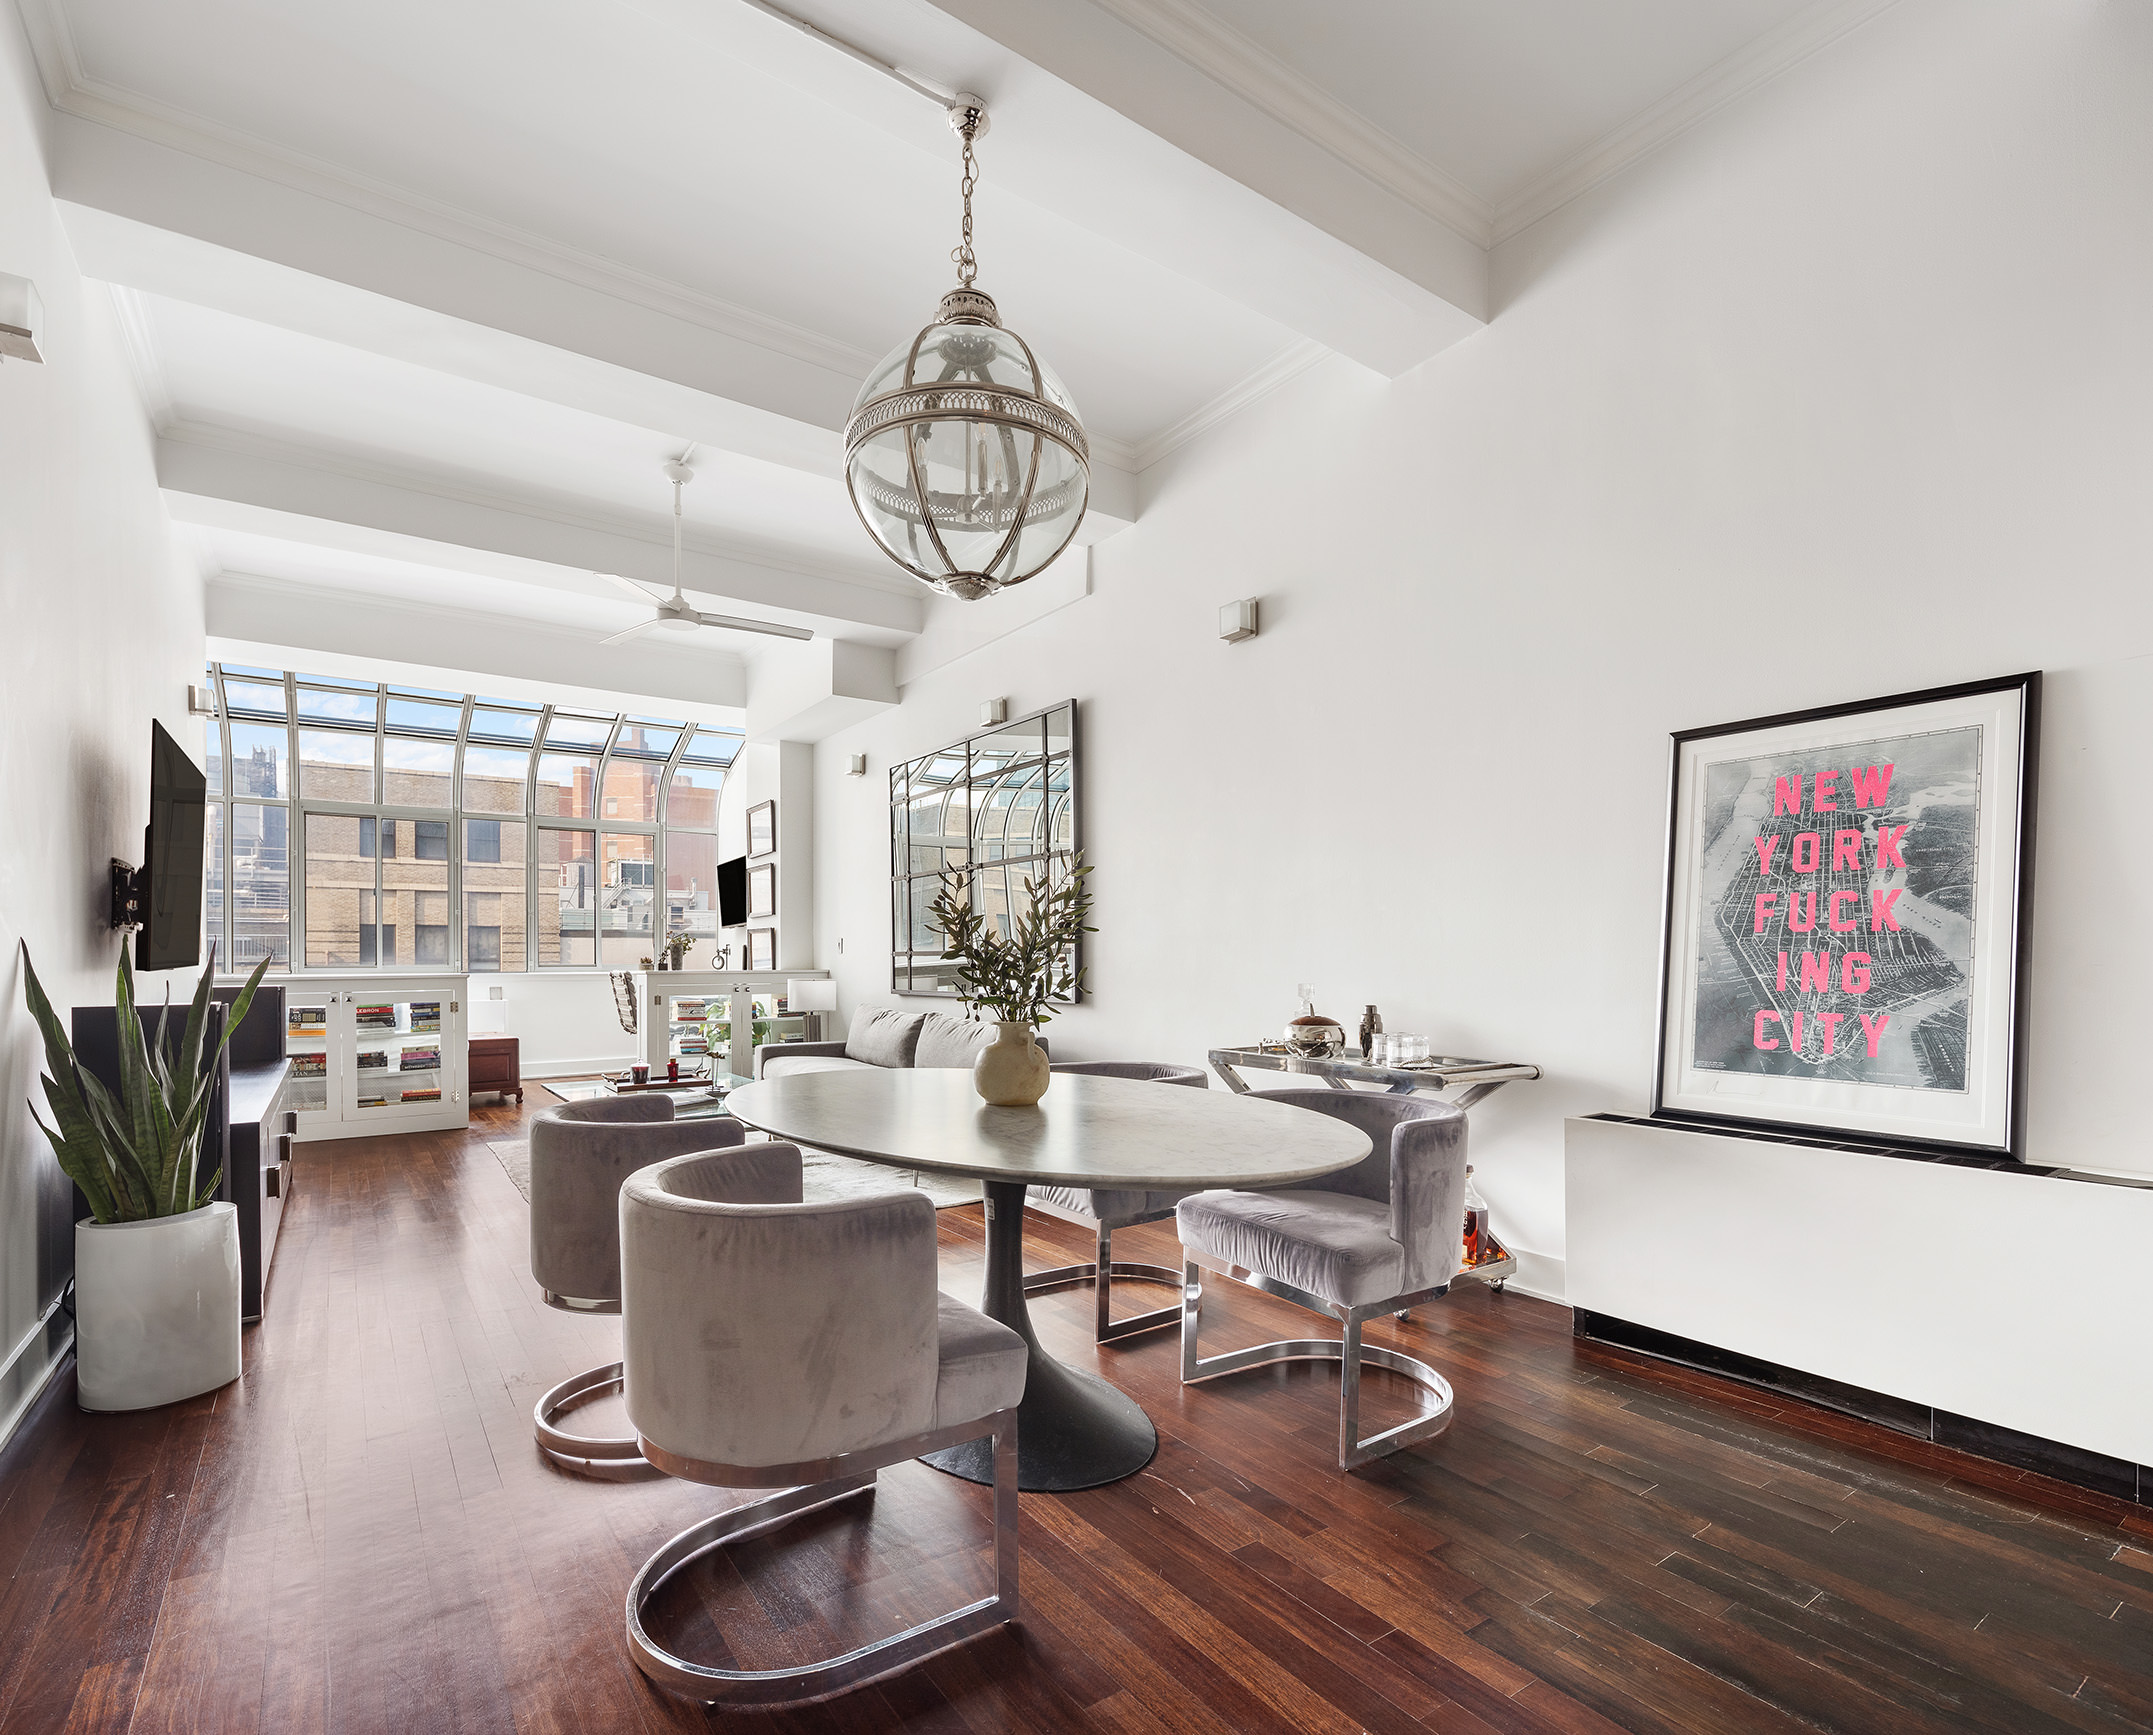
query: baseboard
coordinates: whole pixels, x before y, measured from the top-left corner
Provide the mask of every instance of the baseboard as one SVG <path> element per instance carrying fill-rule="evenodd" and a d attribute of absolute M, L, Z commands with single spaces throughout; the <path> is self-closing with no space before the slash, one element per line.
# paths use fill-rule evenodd
<path fill-rule="evenodd" d="M 608 1072 L 620 1072 L 642 1061 L 640 1053 L 599 1058 L 559 1060 L 542 1062 L 524 1062 L 519 1069 L 523 1078 L 530 1079 L 564 1078 L 590 1076 Z"/>
<path fill-rule="evenodd" d="M 1505 1284 L 1506 1293 L 1512 1291 L 1561 1306 L 1567 1306 L 1566 1261 L 1562 1258 L 1512 1246 L 1508 1249 L 1517 1262 L 1517 1269 Z"/>
<path fill-rule="evenodd" d="M 44 1394 L 52 1379 L 63 1368 L 75 1342 L 73 1321 L 57 1298 L 0 1365 L 0 1449 L 4 1447 L 29 1411 Z"/>
<path fill-rule="evenodd" d="M 1579 1307 L 1573 1310 L 1573 1335 L 1734 1380 L 1868 1421 L 1903 1434 L 2140 1505 L 2153 1508 L 2153 1468 L 1843 1383 Z"/>

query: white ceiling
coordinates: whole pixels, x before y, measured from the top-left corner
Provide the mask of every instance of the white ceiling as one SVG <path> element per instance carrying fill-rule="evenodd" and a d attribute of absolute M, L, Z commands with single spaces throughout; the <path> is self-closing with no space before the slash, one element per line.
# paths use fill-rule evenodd
<path fill-rule="evenodd" d="M 706 609 L 798 624 L 895 654 L 943 610 L 871 548 L 843 492 L 838 431 L 867 368 L 924 322 L 952 278 L 957 146 L 934 102 L 740 0 L 18 0 L 54 107 L 53 182 L 85 271 L 107 279 L 159 433 L 160 474 L 194 549 L 231 598 L 314 597 L 324 641 L 368 599 L 561 635 L 618 631 L 636 612 L 595 570 L 663 585 L 671 562 L 664 460 L 693 448 L 698 476 L 686 493 L 688 587 Z M 1054 0 L 792 0 L 791 9 L 924 80 L 989 99 L 977 217 L 982 284 L 1072 391 L 1095 442 L 1093 540 L 1136 519 L 1136 472 L 1299 369 L 1333 354 L 1394 377 L 1486 319 L 1487 250 L 1501 238 L 1890 2 L 1877 0 L 1563 0 Z M 731 685 L 804 650 L 747 634 L 706 632 L 666 647 L 663 678 L 679 691 L 682 645 L 725 660 Z M 608 683 L 633 690 L 634 646 L 609 655 Z"/>

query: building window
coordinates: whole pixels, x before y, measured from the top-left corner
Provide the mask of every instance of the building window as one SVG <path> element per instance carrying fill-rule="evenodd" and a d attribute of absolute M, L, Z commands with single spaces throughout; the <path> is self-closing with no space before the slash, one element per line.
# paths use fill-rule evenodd
<path fill-rule="evenodd" d="M 204 757 L 212 772 L 205 869 L 205 917 L 225 968 L 243 970 L 265 957 L 289 969 L 454 968 L 497 970 L 632 964 L 676 931 L 709 932 L 717 807 L 725 776 L 745 741 L 740 731 L 667 718 L 561 710 L 548 704 L 400 687 L 288 671 L 210 664 L 207 676 L 221 703 L 205 728 Z M 530 836 L 529 816 L 570 822 Z"/>
<path fill-rule="evenodd" d="M 890 773 L 892 845 L 892 989 L 898 993 L 955 997 L 953 968 L 941 961 L 941 938 L 929 912 L 946 870 L 963 874 L 973 906 L 1006 938 L 1027 909 L 1025 885 L 1057 883 L 1071 871 L 1079 848 L 1074 701 L 898 765 Z"/>

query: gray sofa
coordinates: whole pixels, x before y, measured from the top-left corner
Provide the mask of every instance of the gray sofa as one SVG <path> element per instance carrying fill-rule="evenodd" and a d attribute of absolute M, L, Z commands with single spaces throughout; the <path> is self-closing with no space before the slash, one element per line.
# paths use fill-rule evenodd
<path fill-rule="evenodd" d="M 978 1051 L 995 1040 L 997 1026 L 939 1012 L 911 1013 L 896 1008 L 856 1008 L 845 1040 L 836 1042 L 767 1044 L 755 1050 L 754 1077 L 775 1078 L 819 1071 L 853 1070 L 871 1067 L 971 1068 Z M 1036 1038 L 1042 1051 L 1048 1047 L 1044 1038 Z"/>

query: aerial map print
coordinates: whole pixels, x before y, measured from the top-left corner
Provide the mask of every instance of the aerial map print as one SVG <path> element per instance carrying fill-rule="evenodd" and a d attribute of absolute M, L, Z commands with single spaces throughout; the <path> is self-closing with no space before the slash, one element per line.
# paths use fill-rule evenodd
<path fill-rule="evenodd" d="M 1702 1069 L 1951 1092 L 1967 1090 L 1981 729 L 1965 727 L 1705 766 L 1694 1065 Z"/>

